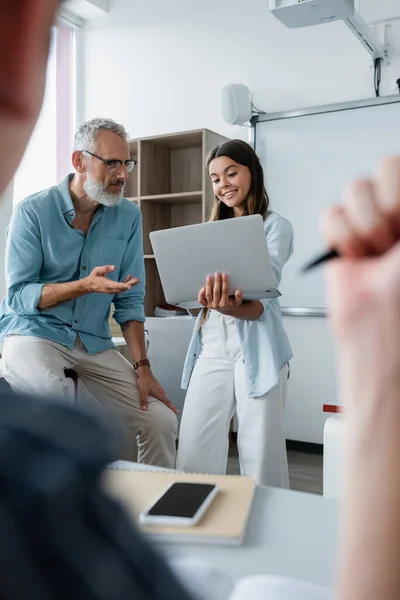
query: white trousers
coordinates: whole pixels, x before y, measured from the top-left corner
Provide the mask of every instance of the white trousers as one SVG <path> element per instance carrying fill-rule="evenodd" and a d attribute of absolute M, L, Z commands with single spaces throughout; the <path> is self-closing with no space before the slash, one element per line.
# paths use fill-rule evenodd
<path fill-rule="evenodd" d="M 289 487 L 288 467 L 284 429 L 284 408 L 286 396 L 288 365 L 281 370 L 279 383 L 262 397 L 252 398 L 248 395 L 243 358 L 236 326 L 235 319 L 221 315 L 215 311 L 210 311 L 209 316 L 202 328 L 202 349 L 194 368 L 186 397 L 180 428 L 177 462 L 177 468 L 189 472 L 200 472 L 222 474 L 226 472 L 229 446 L 229 433 L 231 420 L 236 410 L 238 425 L 238 435 L 237 439 L 241 474 L 254 476 L 259 484 L 285 488 Z"/>
<path fill-rule="evenodd" d="M 175 448 L 177 433 L 177 420 L 173 411 L 160 401 L 150 396 L 147 411 L 141 410 L 136 374 L 132 364 L 115 349 L 90 355 L 78 336 L 73 350 L 46 339 L 35 337 L 13 335 L 5 339 L 2 350 L 2 363 L 4 377 L 15 392 L 57 398 L 63 398 L 72 404 L 75 400 L 72 380 L 65 378 L 64 369 L 74 369 L 78 376 L 80 392 L 77 402 L 99 401 L 102 406 L 117 415 L 126 427 L 128 432 L 137 442 L 138 462 L 171 468 L 175 466 Z M 129 439 L 127 445 L 132 446 Z"/>

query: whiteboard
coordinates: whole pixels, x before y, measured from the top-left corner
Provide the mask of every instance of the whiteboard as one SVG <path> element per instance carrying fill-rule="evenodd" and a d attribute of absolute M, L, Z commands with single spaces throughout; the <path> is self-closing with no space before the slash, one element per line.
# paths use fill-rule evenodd
<path fill-rule="evenodd" d="M 263 118 L 272 119 L 255 123 L 255 148 L 264 168 L 266 185 L 272 209 L 290 220 L 294 229 L 294 253 L 284 269 L 280 290 L 282 294 L 281 307 L 326 308 L 322 267 L 304 276 L 299 271 L 303 265 L 324 249 L 319 229 L 320 217 L 325 208 L 340 201 L 343 186 L 356 177 L 370 175 L 379 160 L 386 156 L 400 153 L 400 103 L 376 104 L 371 100 L 371 106 L 355 107 L 355 103 L 347 104 L 350 108 L 317 114 L 316 111 L 298 116 L 271 115 Z"/>

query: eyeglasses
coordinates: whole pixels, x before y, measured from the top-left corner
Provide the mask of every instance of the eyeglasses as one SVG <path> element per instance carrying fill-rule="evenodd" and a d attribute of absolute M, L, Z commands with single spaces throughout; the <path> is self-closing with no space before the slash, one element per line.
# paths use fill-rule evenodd
<path fill-rule="evenodd" d="M 85 150 L 80 151 L 86 153 L 95 158 L 103 162 L 107 166 L 109 173 L 114 173 L 118 171 L 124 164 L 129 174 L 138 162 L 134 159 L 129 159 L 125 161 L 117 160 L 118 159 L 107 160 L 89 151 Z"/>

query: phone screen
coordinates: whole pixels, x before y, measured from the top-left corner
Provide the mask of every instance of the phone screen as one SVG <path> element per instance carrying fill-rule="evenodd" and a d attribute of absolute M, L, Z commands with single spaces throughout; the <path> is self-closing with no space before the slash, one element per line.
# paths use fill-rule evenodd
<path fill-rule="evenodd" d="M 215 484 L 189 483 L 178 482 L 173 484 L 147 513 L 152 516 L 165 516 L 189 518 L 193 518 L 203 503 L 215 488 Z"/>

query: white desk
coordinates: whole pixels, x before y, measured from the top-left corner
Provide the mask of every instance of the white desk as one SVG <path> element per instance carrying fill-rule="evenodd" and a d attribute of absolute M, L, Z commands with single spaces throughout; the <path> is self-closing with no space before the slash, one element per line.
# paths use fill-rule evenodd
<path fill-rule="evenodd" d="M 181 380 L 183 367 L 190 340 L 196 320 L 190 317 L 180 317 L 158 318 L 152 317 L 146 319 L 146 328 L 148 331 L 150 342 L 148 356 L 152 366 L 153 373 L 164 389 L 168 397 L 179 410 L 178 418 L 179 423 L 181 418 L 186 394 L 186 391 L 181 389 Z"/>
<path fill-rule="evenodd" d="M 337 506 L 336 501 L 297 492 L 268 488 L 258 487 L 244 542 L 241 547 L 203 546 L 194 545 L 159 547 L 170 556 L 190 556 L 204 559 L 210 562 L 235 580 L 245 576 L 265 574 L 286 576 L 325 586 L 333 586 L 334 579 L 337 525 Z"/>
<path fill-rule="evenodd" d="M 207 561 L 224 572 L 234 580 L 247 576 L 261 574 L 269 574 L 291 577 L 312 583 L 332 587 L 334 582 L 337 527 L 337 501 L 313 495 L 258 486 L 244 541 L 241 547 L 233 547 L 217 545 L 204 546 L 191 544 L 178 546 L 173 544 L 159 544 L 159 549 L 170 557 L 196 557 Z M 124 462 L 122 467 L 136 469 L 138 465 Z"/>

